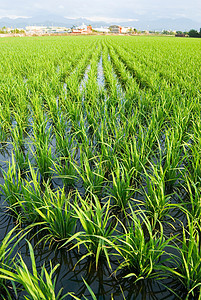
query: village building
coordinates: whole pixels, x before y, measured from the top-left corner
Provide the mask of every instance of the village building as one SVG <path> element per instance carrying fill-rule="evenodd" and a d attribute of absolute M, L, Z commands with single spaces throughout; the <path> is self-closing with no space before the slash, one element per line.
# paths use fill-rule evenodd
<path fill-rule="evenodd" d="M 100 27 L 96 28 L 94 28 L 92 29 L 96 32 L 103 33 L 109 33 L 110 31 L 108 27 Z"/>
<path fill-rule="evenodd" d="M 92 26 L 90 25 L 86 26 L 88 25 L 83 24 L 82 25 L 72 29 L 72 33 L 77 34 L 88 34 L 92 33 Z"/>
<path fill-rule="evenodd" d="M 27 26 L 26 29 L 26 33 L 31 34 L 44 34 L 48 33 L 46 34 L 57 33 L 64 33 L 69 32 L 70 29 L 65 27 L 51 26 Z"/>
<path fill-rule="evenodd" d="M 120 34 L 122 30 L 122 27 L 118 25 L 111 25 L 110 27 L 110 31 L 111 33 Z"/>

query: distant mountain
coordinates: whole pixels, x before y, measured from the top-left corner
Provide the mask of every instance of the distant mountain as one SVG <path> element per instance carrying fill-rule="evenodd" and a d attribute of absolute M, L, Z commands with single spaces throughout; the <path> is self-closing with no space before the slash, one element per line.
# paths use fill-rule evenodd
<path fill-rule="evenodd" d="M 199 23 L 190 19 L 186 18 L 179 18 L 175 19 L 169 18 L 157 18 L 159 19 L 151 20 L 139 20 L 137 29 L 138 28 L 142 30 L 156 30 L 160 31 L 165 30 L 175 30 L 188 31 L 191 29 L 200 29 L 201 25 L 201 22 Z"/>
<path fill-rule="evenodd" d="M 43 14 L 28 18 L 19 18 L 13 19 L 5 17 L 0 19 L 0 27 L 6 26 L 7 27 L 20 28 L 24 28 L 27 26 L 35 25 L 38 26 L 64 26 L 66 27 L 79 26 L 83 23 L 92 25 L 94 27 L 109 26 L 115 23 L 113 22 L 108 23 L 97 21 L 98 22 L 88 20 L 87 18 L 80 18 L 74 19 L 68 18 L 55 14 L 47 15 Z M 199 30 L 201 26 L 201 22 L 199 23 L 190 19 L 184 18 L 179 18 L 175 19 L 169 18 L 158 18 L 152 19 L 147 16 L 142 17 L 138 17 L 138 21 L 134 21 L 122 22 L 118 25 L 127 26 L 132 26 L 139 30 L 159 30 L 157 31 L 166 30 L 170 30 L 168 29 L 174 30 L 189 31 L 190 29 L 194 29 Z"/>

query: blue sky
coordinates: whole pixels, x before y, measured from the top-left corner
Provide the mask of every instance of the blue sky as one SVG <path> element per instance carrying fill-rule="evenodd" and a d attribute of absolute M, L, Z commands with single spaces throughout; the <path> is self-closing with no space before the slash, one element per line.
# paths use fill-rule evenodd
<path fill-rule="evenodd" d="M 155 18 L 180 18 L 182 17 L 189 18 L 195 21 L 201 21 L 201 0 L 194 0 L 190 1 L 184 0 L 168 0 L 170 1 L 158 0 L 103 0 L 100 1 L 94 0 L 42 0 L 0 0 L 0 17 L 9 17 L 13 18 L 20 17 L 32 17 L 41 14 L 56 14 L 71 18 L 76 18 L 83 17 L 98 21 L 111 21 L 136 20 L 143 17 L 154 19 Z"/>

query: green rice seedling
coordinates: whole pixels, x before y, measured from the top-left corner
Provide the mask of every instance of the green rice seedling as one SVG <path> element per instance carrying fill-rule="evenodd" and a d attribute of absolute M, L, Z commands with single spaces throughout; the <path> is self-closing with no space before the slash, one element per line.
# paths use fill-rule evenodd
<path fill-rule="evenodd" d="M 99 128 L 96 133 L 96 138 L 97 144 L 96 146 L 98 154 L 100 157 L 100 161 L 103 163 L 107 177 L 109 176 L 113 168 L 114 163 L 115 159 L 115 154 L 114 149 L 112 145 L 112 140 L 109 135 L 108 128 L 105 120 L 103 121 L 101 121 Z"/>
<path fill-rule="evenodd" d="M 16 205 L 21 208 L 20 209 L 20 213 L 21 212 L 20 216 L 19 216 L 22 222 L 26 221 L 26 222 L 31 223 L 42 220 L 41 219 L 40 214 L 38 214 L 37 209 L 38 208 L 44 207 L 44 197 L 45 193 L 47 193 L 47 190 L 50 185 L 49 181 L 45 182 L 41 182 L 41 177 L 39 171 L 40 170 L 35 170 L 31 165 L 30 160 L 29 163 L 30 176 L 27 181 L 24 179 L 22 187 L 22 197 L 17 199 L 18 201 Z M 46 209 L 44 208 L 43 211 L 45 214 Z"/>
<path fill-rule="evenodd" d="M 54 130 L 56 141 L 56 150 L 59 156 L 65 157 L 69 157 L 71 150 L 73 146 L 73 139 L 70 135 L 68 131 L 66 130 L 68 125 L 67 126 L 67 121 L 63 113 L 62 113 L 58 119 L 56 125 L 56 129 Z"/>
<path fill-rule="evenodd" d="M 153 120 L 149 122 L 147 119 L 148 124 L 148 128 L 138 123 L 138 129 L 133 128 L 131 134 L 128 138 L 128 141 L 124 140 L 121 146 L 121 158 L 122 162 L 127 170 L 133 170 L 133 175 L 132 182 L 133 184 L 139 181 L 143 172 L 143 167 L 146 167 L 150 158 L 150 157 L 154 155 L 154 149 L 156 144 L 158 132 L 160 131 L 160 125 L 156 125 L 157 121 L 153 117 Z"/>
<path fill-rule="evenodd" d="M 196 229 L 200 232 L 201 232 L 201 192 L 198 184 L 193 182 L 192 179 L 186 176 L 184 184 L 184 188 L 187 194 L 184 200 L 181 196 L 180 198 L 181 204 L 181 208 L 193 221 L 195 228 Z"/>
<path fill-rule="evenodd" d="M 97 300 L 97 298 L 94 293 L 93 291 L 84 279 L 83 277 L 84 284 L 86 285 L 87 289 L 89 292 L 91 296 L 91 299 L 96 300 Z M 75 293 L 69 293 L 69 295 L 71 295 L 73 299 L 80 300 L 82 300 L 73 294 Z M 87 297 L 83 295 L 84 299 L 87 300 L 88 298 Z"/>
<path fill-rule="evenodd" d="M 5 145 L 8 138 L 8 134 L 7 134 L 5 126 L 1 123 L 1 120 L 0 122 L 0 141 L 1 145 Z"/>
<path fill-rule="evenodd" d="M 28 167 L 28 153 L 25 153 L 25 148 L 23 138 L 23 129 L 17 126 L 12 130 L 13 146 L 15 154 L 15 159 L 18 167 L 21 171 L 22 172 L 26 171 Z"/>
<path fill-rule="evenodd" d="M 39 97 L 37 93 L 36 94 L 35 92 L 33 97 L 31 97 L 30 102 L 31 107 L 30 108 L 31 112 L 33 115 L 33 127 L 34 133 L 38 131 L 39 135 L 41 131 L 41 126 L 45 127 L 45 116 L 43 107 L 43 103 L 41 97 Z"/>
<path fill-rule="evenodd" d="M 0 102 L 0 122 L 3 126 L 4 130 L 4 132 L 8 134 L 10 131 L 10 129 L 12 125 L 12 110 L 9 105 L 9 102 L 5 102 L 3 106 Z"/>
<path fill-rule="evenodd" d="M 76 167 L 75 169 L 74 165 L 75 163 L 71 156 L 68 158 L 64 157 L 60 157 L 60 160 L 55 162 L 53 162 L 54 170 L 57 173 L 52 177 L 55 178 L 59 178 L 62 180 L 63 184 L 66 188 L 74 187 L 75 184 L 78 179 Z"/>
<path fill-rule="evenodd" d="M 65 108 L 67 111 L 69 115 L 69 118 L 71 122 L 71 128 L 70 126 L 71 132 L 72 134 L 77 132 L 77 133 L 81 135 L 82 130 L 84 131 L 85 128 L 84 127 L 85 125 L 84 124 L 83 111 L 81 102 L 73 102 L 69 100 L 65 102 Z"/>
<path fill-rule="evenodd" d="M 18 99 L 18 103 L 17 104 L 13 104 L 13 117 L 16 123 L 17 123 L 17 127 L 18 127 L 22 136 L 26 134 L 28 130 L 28 120 L 29 116 L 28 105 L 28 101 L 24 99 L 24 97 Z"/>
<path fill-rule="evenodd" d="M 182 157 L 183 148 L 182 145 L 181 137 L 181 133 L 178 125 L 178 127 L 177 128 L 173 128 L 170 130 L 166 132 L 165 146 L 165 153 L 162 159 L 162 163 L 165 176 L 166 186 L 169 188 L 173 186 L 181 176 L 182 161 L 183 162 L 185 158 L 184 154 Z"/>
<path fill-rule="evenodd" d="M 19 222 L 26 222 L 30 223 L 35 221 L 40 220 L 40 215 L 36 212 L 35 207 L 40 207 L 44 204 L 43 200 L 44 188 L 44 184 L 42 188 L 41 186 L 40 179 L 40 175 L 38 170 L 35 171 L 28 160 L 31 177 L 31 181 L 30 179 L 26 180 L 24 177 L 22 180 L 20 171 L 19 169 L 17 173 L 13 173 L 16 175 L 11 174 L 10 178 L 6 178 L 4 185 L 1 186 L 5 196 L 6 196 L 5 200 L 9 203 L 11 212 L 14 212 Z M 16 169 L 13 167 L 14 171 Z"/>
<path fill-rule="evenodd" d="M 193 110 L 195 106 L 195 102 L 193 101 L 187 104 L 183 103 L 186 100 L 182 101 L 178 107 L 177 105 L 173 106 L 173 113 L 171 122 L 173 127 L 178 131 L 181 137 L 181 139 L 183 142 L 187 142 L 189 139 L 189 135 L 188 133 L 193 125 L 191 121 L 195 118 L 192 113 Z M 195 122 L 198 124 L 199 124 L 199 122 Z"/>
<path fill-rule="evenodd" d="M 115 225 L 112 221 L 113 217 L 110 213 L 110 201 L 108 201 L 103 205 L 101 206 L 100 202 L 96 195 L 90 197 L 86 197 L 85 201 L 77 192 L 77 198 L 78 196 L 81 205 L 75 204 L 71 204 L 73 209 L 74 209 L 76 218 L 78 218 L 81 224 L 83 232 L 82 230 L 71 237 L 71 240 L 76 239 L 77 241 L 74 247 L 79 247 L 80 245 L 84 245 L 88 253 L 82 256 L 81 260 L 88 256 L 94 257 L 96 264 L 96 268 L 98 268 L 98 263 L 101 255 L 106 258 L 109 268 L 111 269 L 109 254 L 110 255 L 109 251 L 115 248 L 114 239 L 114 233 L 117 226 L 117 221 Z M 70 240 L 63 245 L 64 247 Z"/>
<path fill-rule="evenodd" d="M 129 205 L 131 213 L 130 213 L 129 217 L 131 221 L 131 224 L 125 228 L 125 234 L 118 238 L 119 245 L 117 250 L 122 257 L 123 261 L 119 266 L 115 272 L 122 270 L 126 274 L 124 278 L 134 278 L 133 282 L 149 278 L 156 278 L 159 274 L 162 269 L 164 262 L 171 258 L 165 258 L 166 250 L 170 242 L 173 238 L 169 239 L 165 239 L 163 232 L 163 228 L 164 227 L 160 226 L 160 232 L 154 232 L 150 222 L 143 211 L 138 212 L 138 216 L 133 210 L 132 206 Z"/>
<path fill-rule="evenodd" d="M 109 196 L 113 199 L 114 203 L 114 205 L 123 210 L 128 206 L 130 200 L 131 200 L 134 193 L 134 189 L 130 186 L 132 186 L 131 181 L 132 183 L 133 171 L 135 170 L 131 169 L 132 170 L 128 171 L 125 169 L 124 165 L 120 164 L 119 163 L 117 159 L 116 158 L 115 165 L 116 165 L 114 169 L 111 174 L 112 176 L 112 187 L 108 187 L 108 196 Z"/>
<path fill-rule="evenodd" d="M 66 197 L 64 189 L 60 189 L 55 192 L 51 190 L 50 186 L 47 186 L 44 194 L 43 201 L 43 206 L 39 207 L 38 205 L 34 206 L 36 211 L 40 216 L 43 226 L 42 230 L 46 230 L 45 231 L 44 237 L 39 241 L 45 244 L 50 241 L 50 243 L 54 242 L 59 243 L 63 243 L 69 239 L 75 232 L 77 223 L 77 219 L 75 216 L 74 210 L 71 206 L 70 203 L 72 199 L 72 195 L 70 192 Z"/>
<path fill-rule="evenodd" d="M 182 292 L 183 298 L 188 299 L 200 299 L 201 295 L 201 263 L 200 265 L 201 257 L 201 248 L 200 235 L 194 225 L 194 221 L 187 215 L 187 223 L 188 225 L 186 230 L 183 225 L 183 236 L 182 245 L 181 249 L 177 243 L 175 246 L 178 252 L 178 256 L 172 256 L 172 266 L 170 267 L 165 266 L 164 269 L 165 273 L 169 272 L 169 276 L 174 279 L 174 280 L 180 288 Z M 180 289 L 179 291 L 178 289 L 174 291 L 175 295 L 179 296 Z"/>
<path fill-rule="evenodd" d="M 144 139 L 144 134 L 142 134 L 138 140 L 138 137 L 133 136 L 129 141 L 122 144 L 121 160 L 124 165 L 126 170 L 129 172 L 129 170 L 133 170 L 132 174 L 133 176 L 131 179 L 131 183 L 133 184 L 139 180 L 143 171 L 143 166 L 146 166 L 147 164 L 150 151 L 150 149 L 146 147 L 146 145 Z"/>
<path fill-rule="evenodd" d="M 0 185 L 0 186 L 3 191 L 4 197 L 5 195 L 5 201 L 11 206 L 9 207 L 14 207 L 18 201 L 18 198 L 21 198 L 22 191 L 22 187 L 23 181 L 21 175 L 21 171 L 16 169 L 15 158 L 14 160 L 14 155 L 12 152 L 12 162 L 9 162 L 8 171 L 2 170 L 3 174 L 4 182 L 5 183 Z"/>
<path fill-rule="evenodd" d="M 54 273 L 59 265 L 57 265 L 53 268 L 50 262 L 50 272 L 49 274 L 43 263 L 40 274 L 37 270 L 36 265 L 33 248 L 32 248 L 31 244 L 27 241 L 29 248 L 30 255 L 32 268 L 32 272 L 28 270 L 28 268 L 23 259 L 21 255 L 19 255 L 19 262 L 14 264 L 14 270 L 0 269 L 1 273 L 0 278 L 9 280 L 12 282 L 21 284 L 26 292 L 26 296 L 24 296 L 24 299 L 37 300 L 39 299 L 44 300 L 60 300 L 65 299 L 66 295 L 62 296 L 62 289 L 56 294 L 55 290 L 56 282 L 56 278 L 57 277 L 53 278 Z"/>
<path fill-rule="evenodd" d="M 144 198 L 142 201 L 138 201 L 138 203 L 144 207 L 147 215 L 150 219 L 150 221 L 153 227 L 155 227 L 156 223 L 164 221 L 167 216 L 174 222 L 174 220 L 171 216 L 170 209 L 174 207 L 171 203 L 170 201 L 171 199 L 171 195 L 166 194 L 165 185 L 165 174 L 164 174 L 162 166 L 154 166 L 152 163 L 151 168 L 152 174 L 148 173 L 144 168 L 144 174 L 146 182 L 146 186 L 143 187 L 143 194 Z"/>
<path fill-rule="evenodd" d="M 50 177 L 51 177 L 52 157 L 52 151 L 50 145 L 52 137 L 51 131 L 51 127 L 48 129 L 46 129 L 47 125 L 46 122 L 39 125 L 35 124 L 33 128 L 34 130 L 34 134 L 33 141 L 35 148 L 34 157 L 42 177 L 46 179 Z"/>
<path fill-rule="evenodd" d="M 22 174 L 25 174 L 26 170 L 27 172 L 28 166 L 28 162 L 29 152 L 25 153 L 25 149 L 20 149 L 18 145 L 15 143 L 14 142 L 13 146 L 15 154 L 15 157 L 16 163 L 18 167 L 21 171 Z"/>
<path fill-rule="evenodd" d="M 2 297 L 7 297 L 6 299 L 12 300 L 12 294 L 11 296 L 12 289 L 8 287 L 8 281 L 4 278 L 1 277 L 5 269 L 6 270 L 8 270 L 13 264 L 14 258 L 11 258 L 14 251 L 19 240 L 16 241 L 16 238 L 19 238 L 20 232 L 20 231 L 16 232 L 17 227 L 14 227 L 11 231 L 7 233 L 7 234 L 0 243 L 0 267 L 3 271 L 0 271 L 0 289 L 0 293 Z"/>
<path fill-rule="evenodd" d="M 58 108 L 58 99 L 55 98 L 51 96 L 47 97 L 46 96 L 47 108 L 47 112 L 49 116 L 52 121 L 53 125 L 55 126 L 58 120 L 58 116 L 59 114 L 60 108 Z"/>
<path fill-rule="evenodd" d="M 104 166 L 101 161 L 99 161 L 97 157 L 92 157 L 90 160 L 83 151 L 84 150 L 80 149 L 80 167 L 79 167 L 74 163 L 73 165 L 81 179 L 82 179 L 84 188 L 86 193 L 94 194 L 98 196 L 101 196 L 105 181 L 105 176 L 104 178 L 105 173 Z"/>
<path fill-rule="evenodd" d="M 186 156 L 186 167 L 185 167 L 192 181 L 196 184 L 200 186 L 201 172 L 201 125 L 201 121 L 199 116 L 197 119 L 193 118 L 192 124 L 193 128 L 193 132 L 190 136 L 190 140 L 186 145 L 185 151 L 186 153 L 185 158 Z"/>
<path fill-rule="evenodd" d="M 89 138 L 92 140 L 96 138 L 96 133 L 99 127 L 99 120 L 101 113 L 101 103 L 100 101 L 99 106 L 95 104 L 95 105 L 92 106 L 91 104 L 87 103 L 85 103 L 86 118 L 86 122 L 89 124 L 87 133 Z"/>

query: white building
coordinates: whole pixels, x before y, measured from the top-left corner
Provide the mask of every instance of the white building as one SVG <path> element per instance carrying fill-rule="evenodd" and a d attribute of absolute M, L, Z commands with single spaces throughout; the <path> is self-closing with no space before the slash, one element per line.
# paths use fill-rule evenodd
<path fill-rule="evenodd" d="M 30 34 L 36 34 L 53 33 L 62 33 L 69 32 L 70 30 L 70 29 L 65 27 L 49 26 L 27 26 L 26 28 L 26 32 Z"/>
<path fill-rule="evenodd" d="M 132 27 L 122 27 L 121 33 L 127 33 L 132 32 L 134 28 Z"/>
<path fill-rule="evenodd" d="M 96 32 L 105 33 L 109 33 L 110 32 L 109 28 L 105 27 L 101 27 L 97 28 L 93 28 Z"/>

